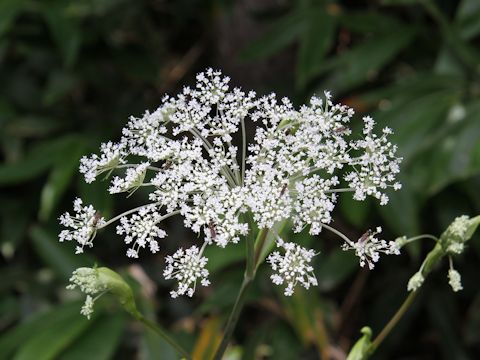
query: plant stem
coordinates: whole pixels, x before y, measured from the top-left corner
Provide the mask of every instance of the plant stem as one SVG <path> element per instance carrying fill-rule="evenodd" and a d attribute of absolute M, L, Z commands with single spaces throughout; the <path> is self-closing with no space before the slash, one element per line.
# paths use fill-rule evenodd
<path fill-rule="evenodd" d="M 162 329 L 157 325 L 153 322 L 141 315 L 140 316 L 136 318 L 141 322 L 147 327 L 153 331 L 171 345 L 182 357 L 187 359 L 191 359 L 191 356 L 173 339 Z"/>
<path fill-rule="evenodd" d="M 255 249 L 254 260 L 255 267 L 258 267 L 261 255 L 269 230 L 265 228 L 261 229 L 257 237 L 257 239 L 255 243 L 256 251 Z"/>
<path fill-rule="evenodd" d="M 116 221 L 125 216 L 138 211 L 145 207 L 156 204 L 157 203 L 153 203 L 151 204 L 143 205 L 125 212 L 111 219 L 101 226 L 98 226 L 97 229 L 101 229 L 106 227 Z M 177 210 L 170 213 L 164 215 L 158 219 L 159 222 L 164 220 L 172 216 L 176 215 L 180 213 L 180 210 Z"/>
<path fill-rule="evenodd" d="M 347 237 L 342 233 L 334 228 L 326 224 L 322 223 L 322 227 L 324 227 L 328 230 L 334 233 L 340 237 L 344 240 L 350 245 L 354 245 L 354 243 Z"/>
<path fill-rule="evenodd" d="M 410 307 L 418 292 L 418 290 L 411 292 L 394 315 L 382 330 L 372 343 L 371 348 L 371 353 L 373 353 L 396 325 Z"/>
<path fill-rule="evenodd" d="M 245 274 L 244 281 L 243 279 L 242 285 L 238 294 L 233 308 L 228 320 L 224 333 L 222 340 L 214 356 L 214 360 L 221 360 L 233 334 L 234 329 L 237 323 L 242 309 L 245 302 L 247 291 L 249 287 L 253 280 L 254 279 Z"/>
<path fill-rule="evenodd" d="M 245 302 L 247 291 L 254 279 L 257 262 L 257 253 L 259 253 L 258 249 L 262 247 L 268 233 L 268 229 L 262 229 L 255 238 L 251 236 L 247 236 L 246 241 L 246 268 L 243 282 L 236 299 L 225 328 L 222 340 L 214 356 L 214 360 L 221 360 L 224 353 L 231 339 L 234 330 Z"/>

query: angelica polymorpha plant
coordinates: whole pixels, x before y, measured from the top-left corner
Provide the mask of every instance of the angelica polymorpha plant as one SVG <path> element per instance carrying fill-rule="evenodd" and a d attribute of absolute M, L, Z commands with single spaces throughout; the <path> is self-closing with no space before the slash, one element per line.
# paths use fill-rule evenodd
<path fill-rule="evenodd" d="M 272 270 L 271 279 L 275 285 L 285 286 L 285 296 L 291 296 L 299 285 L 308 288 L 317 285 L 312 263 L 315 253 L 296 244 L 284 241 L 276 230 L 288 221 L 296 233 L 307 229 L 312 236 L 327 230 L 337 235 L 344 250 L 353 250 L 359 258 L 360 265 L 373 269 L 381 253 L 399 254 L 397 243 L 380 239 L 381 228 L 367 232 L 356 241 L 351 240 L 333 226 L 332 214 L 340 193 L 351 193 L 355 200 L 362 201 L 368 196 L 374 197 L 383 205 L 387 203 L 389 189 L 398 190 L 402 187 L 396 180 L 401 160 L 396 154 L 397 148 L 387 139 L 392 132 L 388 127 L 376 132 L 374 120 L 366 115 L 361 121 L 361 131 L 355 134 L 350 127 L 355 110 L 343 105 L 333 103 L 329 92 L 324 92 L 323 98 L 313 96 L 307 104 L 296 109 L 287 98 L 278 99 L 274 94 L 258 97 L 255 93 L 229 87 L 229 78 L 210 68 L 197 76 L 195 87 L 185 87 L 177 97 L 165 96 L 157 110 L 130 118 L 119 141 L 101 144 L 100 153 L 81 158 L 80 170 L 88 184 L 99 178 L 111 178 L 110 193 L 130 195 L 141 187 L 148 190 L 148 201 L 143 205 L 106 220 L 89 205 L 84 206 L 81 199 L 75 200 L 73 216 L 67 213 L 59 219 L 67 229 L 61 232 L 59 240 L 76 241 L 77 254 L 92 246 L 99 230 L 115 224 L 117 234 L 123 237 L 127 246 L 126 255 L 135 259 L 146 249 L 155 254 L 168 238 L 161 221 L 173 216 L 182 216 L 185 227 L 200 235 L 198 242 L 187 249 L 180 249 L 166 258 L 165 279 L 178 282 L 171 292 L 172 297 L 193 295 L 198 286 L 209 286 L 208 260 L 203 253 L 208 246 L 226 247 L 233 243 L 244 242 L 246 250 L 246 268 L 243 282 L 216 355 L 219 360 L 226 349 L 241 310 L 247 289 L 255 277 L 258 266 L 267 258 Z M 246 133 L 247 127 L 255 127 L 255 138 L 249 142 Z M 278 249 L 268 256 L 275 244 Z"/>

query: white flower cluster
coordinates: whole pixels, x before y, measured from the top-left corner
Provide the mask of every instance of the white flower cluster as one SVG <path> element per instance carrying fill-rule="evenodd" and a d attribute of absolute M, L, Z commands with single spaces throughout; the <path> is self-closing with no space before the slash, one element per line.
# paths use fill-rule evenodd
<path fill-rule="evenodd" d="M 388 196 L 382 191 L 391 185 L 395 190 L 401 189 L 401 184 L 395 181 L 396 174 L 399 173 L 399 165 L 400 159 L 394 157 L 398 148 L 387 140 L 387 136 L 393 133 L 390 128 L 383 128 L 383 134 L 380 138 L 373 132 L 374 124 L 374 120 L 368 116 L 363 118 L 365 126 L 363 131 L 364 139 L 351 142 L 351 148 L 355 151 L 360 151 L 361 154 L 351 164 L 356 170 L 348 174 L 345 178 L 351 188 L 355 189 L 354 199 L 359 200 L 364 200 L 368 194 L 380 200 L 380 204 L 384 205 L 388 203 Z"/>
<path fill-rule="evenodd" d="M 74 210 L 76 214 L 72 215 L 67 212 L 60 216 L 60 224 L 73 230 L 62 230 L 59 235 L 59 242 L 75 240 L 78 244 L 76 247 L 76 253 L 83 253 L 83 249 L 85 245 L 92 247 L 93 243 L 92 242 L 96 234 L 97 228 L 105 224 L 105 219 L 98 214 L 92 205 L 84 206 L 81 199 L 77 198 L 74 202 Z"/>
<path fill-rule="evenodd" d="M 455 255 L 461 254 L 464 250 L 465 246 L 465 242 L 468 240 L 466 235 L 470 224 L 470 219 L 467 215 L 463 215 L 456 218 L 452 224 L 448 227 L 442 239 L 442 245 L 446 252 L 450 254 Z"/>
<path fill-rule="evenodd" d="M 156 253 L 159 249 L 157 239 L 166 237 L 166 232 L 157 226 L 163 219 L 163 218 L 153 205 L 140 208 L 137 213 L 134 214 L 129 218 L 125 216 L 120 219 L 120 225 L 118 225 L 116 230 L 118 235 L 125 235 L 125 243 L 132 246 L 127 251 L 127 256 L 129 257 L 138 258 L 138 252 L 140 248 L 145 248 L 147 245 L 152 253 Z"/>
<path fill-rule="evenodd" d="M 86 183 L 91 183 L 95 180 L 97 176 L 105 172 L 111 172 L 119 165 L 125 162 L 124 158 L 126 154 L 125 154 L 122 143 L 117 144 L 112 142 L 108 142 L 101 145 L 101 155 L 93 154 L 89 157 L 83 157 L 80 161 L 80 172 L 84 175 Z"/>
<path fill-rule="evenodd" d="M 368 265 L 369 269 L 373 269 L 380 256 L 380 253 L 384 253 L 389 255 L 393 254 L 397 255 L 401 253 L 398 244 L 393 241 L 387 241 L 379 239 L 375 236 L 382 232 L 381 227 L 377 227 L 375 233 L 370 230 L 365 233 L 358 241 L 350 244 L 346 243 L 341 247 L 345 250 L 354 250 L 356 255 L 359 257 L 361 266 Z"/>
<path fill-rule="evenodd" d="M 198 247 L 193 246 L 185 250 L 181 248 L 178 250 L 171 256 L 166 256 L 166 267 L 163 274 L 166 280 L 172 279 L 176 279 L 178 283 L 178 289 L 170 292 L 171 295 L 174 299 L 180 295 L 186 295 L 192 297 L 194 293 L 198 278 L 202 286 L 208 286 L 210 283 L 208 279 L 209 271 L 205 269 L 208 259 L 200 254 Z"/>
<path fill-rule="evenodd" d="M 84 304 L 81 309 L 80 313 L 90 319 L 91 315 L 93 312 L 93 307 L 95 300 L 92 296 L 96 294 L 107 290 L 107 286 L 99 281 L 98 273 L 96 269 L 92 268 L 77 268 L 73 273 L 69 280 L 71 284 L 66 288 L 72 290 L 78 287 L 80 291 L 86 294 L 86 299 Z"/>
<path fill-rule="evenodd" d="M 281 285 L 285 283 L 287 285 L 283 293 L 287 296 L 293 295 L 296 285 L 299 284 L 308 290 L 312 286 L 317 286 L 318 284 L 317 280 L 313 271 L 313 268 L 310 264 L 315 254 L 313 250 L 302 247 L 297 244 L 290 242 L 284 242 L 281 238 L 277 238 L 277 246 L 284 249 L 285 253 L 281 254 L 277 251 L 272 252 L 268 257 L 267 260 L 271 265 L 272 269 L 274 272 L 271 276 L 272 282 L 277 285 Z"/>
<path fill-rule="evenodd" d="M 448 271 L 449 286 L 450 285 L 451 286 L 453 291 L 456 292 L 461 291 L 463 288 L 461 281 L 461 277 L 460 273 L 456 270 L 452 268 Z"/>
<path fill-rule="evenodd" d="M 133 168 L 127 168 L 126 173 L 125 179 L 117 176 L 113 178 L 111 186 L 109 189 L 110 194 L 125 192 L 132 192 L 139 188 L 143 183 L 146 173 L 147 168 L 151 165 L 147 161 Z"/>
<path fill-rule="evenodd" d="M 195 87 L 185 87 L 177 97 L 165 96 L 159 108 L 138 118 L 131 117 L 118 143 L 103 143 L 99 154 L 82 158 L 80 168 L 87 182 L 92 182 L 99 174 L 115 172 L 109 192 L 113 193 L 126 192 L 130 193 L 142 186 L 149 191 L 150 204 L 129 217 L 121 216 L 118 233 L 125 236 L 125 242 L 131 245 L 127 256 L 137 257 L 139 248 L 149 247 L 152 252 L 158 251 L 158 240 L 167 234 L 157 226 L 164 218 L 176 214 L 183 216 L 185 226 L 204 237 L 204 244 L 224 247 L 238 241 L 251 230 L 241 214 L 251 213 L 258 229 L 270 228 L 280 221 L 292 219 L 296 233 L 307 227 L 311 234 L 319 234 L 323 227 L 331 222 L 338 192 L 351 192 L 355 200 L 363 200 L 368 195 L 378 198 L 381 204 L 388 203 L 387 188 L 398 190 L 401 186 L 395 181 L 401 159 L 396 156 L 396 147 L 386 139 L 391 132 L 387 127 L 379 137 L 374 132 L 374 121 L 368 117 L 364 118 L 363 134 L 355 137 L 349 127 L 354 111 L 345 105 L 333 104 L 330 93 L 325 92 L 325 100 L 313 96 L 308 104 L 296 109 L 286 97 L 280 100 L 273 94 L 258 98 L 254 92 L 245 92 L 238 88 L 229 88 L 229 77 L 223 77 L 219 71 L 209 70 L 198 75 Z M 371 237 L 364 243 L 351 248 L 369 265 L 378 260 L 378 252 L 392 253 L 386 244 Z M 255 140 L 247 145 L 246 128 L 255 126 Z M 75 228 L 91 235 L 92 227 L 85 224 L 85 229 Z M 80 243 L 86 243 L 85 236 L 72 237 Z M 236 137 L 241 133 L 242 141 Z"/>

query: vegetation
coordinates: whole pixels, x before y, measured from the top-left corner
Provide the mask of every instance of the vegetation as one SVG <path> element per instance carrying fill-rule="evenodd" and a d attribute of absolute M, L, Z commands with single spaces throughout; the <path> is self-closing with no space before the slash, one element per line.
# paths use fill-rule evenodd
<path fill-rule="evenodd" d="M 242 246 L 210 253 L 208 266 L 214 285 L 197 292 L 193 299 L 169 299 L 170 286 L 162 279 L 163 255 L 170 254 L 181 244 L 189 244 L 194 235 L 174 220 L 168 224 L 169 242 L 162 244 L 160 256 L 146 254 L 137 262 L 125 257 L 125 243 L 110 232 L 96 238 L 95 251 L 75 256 L 73 245 L 58 242 L 58 218 L 78 194 L 106 217 L 141 204 L 141 188 L 125 202 L 115 202 L 107 192 L 108 182 L 87 185 L 77 171 L 80 157 L 95 151 L 100 143 L 118 137 L 129 115 L 156 108 L 165 92 L 175 93 L 181 84 L 194 82 L 194 74 L 208 66 L 222 68 L 236 83 L 263 93 L 274 89 L 301 104 L 314 93 L 330 89 L 335 99 L 356 109 L 357 113 L 371 113 L 379 125 L 394 128 L 393 140 L 404 159 L 401 173 L 402 191 L 392 192 L 388 206 L 342 198 L 334 215 L 343 232 L 356 239 L 371 225 L 382 223 L 386 239 L 428 233 L 439 236 L 459 214 L 480 215 L 480 49 L 480 4 L 477 0 L 289 1 L 279 2 L 218 1 L 90 0 L 63 1 L 1 0 L 0 5 L 0 135 L 2 163 L 0 167 L 0 359 L 177 359 L 174 349 L 124 314 L 114 300 L 104 296 L 90 321 L 79 315 L 80 296 L 64 288 L 74 268 L 107 264 L 125 277 L 133 288 L 139 309 L 151 320 L 156 319 L 165 331 L 198 359 L 209 359 L 222 339 L 222 329 L 242 281 L 245 254 Z M 409 244 L 402 256 L 382 260 L 373 272 L 359 268 L 356 257 L 337 248 L 335 237 L 322 233 L 322 241 L 305 233 L 291 234 L 287 238 L 321 252 L 313 261 L 319 288 L 296 292 L 290 299 L 269 282 L 268 268 L 258 268 L 259 275 L 250 288 L 228 357 L 236 359 L 293 359 L 342 358 L 368 323 L 377 335 L 407 295 L 407 280 L 417 271 L 432 246 L 428 241 Z M 432 273 L 403 318 L 378 349 L 374 358 L 473 359 L 480 357 L 480 294 L 477 280 L 480 240 L 477 233 L 468 244 L 469 249 L 455 263 L 462 276 L 464 290 L 453 294 L 446 279 L 448 262 Z"/>

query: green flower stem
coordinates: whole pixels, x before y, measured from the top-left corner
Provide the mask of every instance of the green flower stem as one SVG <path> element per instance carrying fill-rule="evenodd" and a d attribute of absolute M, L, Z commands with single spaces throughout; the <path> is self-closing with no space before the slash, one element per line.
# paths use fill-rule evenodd
<path fill-rule="evenodd" d="M 373 353 L 387 336 L 388 336 L 391 331 L 397 324 L 409 308 L 413 302 L 419 290 L 415 291 L 412 291 L 408 296 L 394 315 L 374 340 L 371 345 L 369 353 Z"/>
<path fill-rule="evenodd" d="M 186 351 L 172 338 L 162 329 L 157 325 L 153 322 L 149 320 L 142 315 L 138 315 L 140 316 L 137 316 L 137 320 L 138 320 L 144 324 L 145 326 L 153 331 L 167 342 L 184 358 L 190 360 L 191 358 L 187 351 Z"/>
<path fill-rule="evenodd" d="M 255 242 L 255 248 L 254 261 L 255 267 L 258 267 L 263 248 L 265 244 L 268 235 L 269 229 L 261 229 L 259 233 Z"/>
<path fill-rule="evenodd" d="M 249 278 L 253 279 L 255 275 L 255 240 L 252 236 L 248 236 L 246 240 L 246 271 L 245 276 Z"/>
<path fill-rule="evenodd" d="M 408 244 L 417 240 L 424 239 L 430 239 L 436 241 L 434 242 L 438 242 L 438 238 L 432 235 L 428 234 L 421 234 L 423 235 L 414 236 L 416 237 L 408 238 L 405 242 L 405 244 Z"/>
<path fill-rule="evenodd" d="M 236 299 L 225 328 L 223 337 L 214 357 L 214 360 L 221 360 L 226 349 L 230 341 L 239 318 L 240 314 L 245 302 L 247 292 L 254 279 L 257 262 L 268 234 L 269 229 L 262 229 L 258 234 L 256 239 L 248 235 L 246 239 L 247 264 L 243 282 Z"/>
<path fill-rule="evenodd" d="M 243 280 L 242 285 L 238 294 L 233 308 L 230 314 L 224 333 L 222 340 L 214 356 L 214 360 L 221 360 L 226 349 L 231 339 L 234 330 L 239 318 L 242 309 L 244 305 L 247 292 L 254 278 L 251 278 L 246 275 Z"/>

